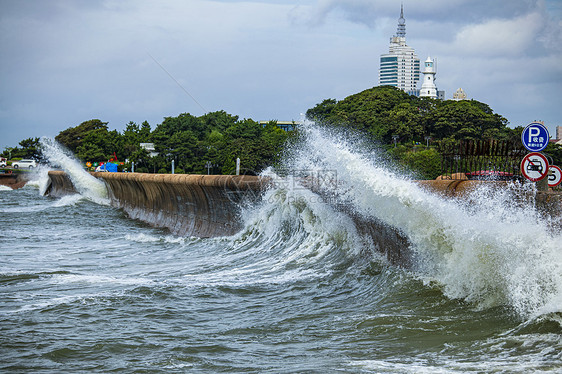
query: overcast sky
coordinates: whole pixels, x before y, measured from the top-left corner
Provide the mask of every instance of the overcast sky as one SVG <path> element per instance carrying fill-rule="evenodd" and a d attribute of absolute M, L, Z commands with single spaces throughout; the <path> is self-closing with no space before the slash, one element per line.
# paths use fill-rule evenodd
<path fill-rule="evenodd" d="M 388 51 L 390 37 L 396 33 L 401 0 L 257 0 L 251 1 L 185 0 L 0 0 L 0 149 L 16 145 L 26 137 L 56 136 L 60 131 L 94 118 L 107 122 L 110 129 L 122 130 L 129 121 L 140 123 L 147 120 L 154 129 L 164 118 L 187 112 L 197 116 L 219 110 L 254 120 L 300 120 L 300 114 L 327 98 L 340 99 L 378 85 L 379 56 Z M 496 112 L 507 118 L 511 126 L 526 125 L 534 120 L 544 120 L 552 136 L 556 126 L 562 124 L 562 0 L 403 0 L 407 44 L 415 49 L 420 59 L 437 58 L 437 87 L 450 99 L 457 88 L 462 87 L 470 98 L 486 103 Z"/>

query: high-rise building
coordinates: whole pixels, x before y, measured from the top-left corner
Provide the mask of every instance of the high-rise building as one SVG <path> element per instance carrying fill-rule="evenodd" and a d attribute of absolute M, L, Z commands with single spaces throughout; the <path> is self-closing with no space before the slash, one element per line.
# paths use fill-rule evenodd
<path fill-rule="evenodd" d="M 411 94 L 416 94 L 420 71 L 420 61 L 413 48 L 406 45 L 406 38 L 405 21 L 403 13 L 403 7 L 402 5 L 398 24 L 396 36 L 391 37 L 390 42 L 389 53 L 381 55 L 380 59 L 379 82 L 380 85 L 390 85 L 403 90 Z"/>

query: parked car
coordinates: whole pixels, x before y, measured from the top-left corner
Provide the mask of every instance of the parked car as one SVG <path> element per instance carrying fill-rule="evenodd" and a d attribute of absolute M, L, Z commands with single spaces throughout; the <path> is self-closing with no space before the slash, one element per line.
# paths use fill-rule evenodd
<path fill-rule="evenodd" d="M 3 168 L 7 166 L 7 160 L 4 158 L 0 157 L 0 168 L 1 166 Z"/>
<path fill-rule="evenodd" d="M 18 168 L 33 168 L 37 167 L 37 164 L 35 160 L 29 159 L 23 159 L 21 160 L 12 162 L 12 167 L 17 169 Z"/>

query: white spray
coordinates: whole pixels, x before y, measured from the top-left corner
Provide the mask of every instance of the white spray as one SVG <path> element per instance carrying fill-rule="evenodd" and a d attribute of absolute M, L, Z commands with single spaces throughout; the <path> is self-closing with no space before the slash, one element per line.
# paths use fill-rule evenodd
<path fill-rule="evenodd" d="M 547 225 L 535 210 L 513 205 L 513 195 L 507 192 L 493 192 L 482 190 L 475 192 L 471 200 L 476 205 L 468 206 L 453 200 L 444 199 L 424 190 L 413 182 L 391 172 L 374 155 L 363 155 L 356 151 L 356 146 L 345 141 L 339 141 L 309 123 L 304 132 L 307 139 L 302 151 L 296 152 L 292 167 L 314 171 L 331 170 L 336 171 L 338 183 L 337 192 L 348 206 L 365 218 L 374 217 L 389 225 L 397 228 L 408 237 L 419 257 L 419 261 L 415 269 L 423 279 L 440 283 L 446 295 L 453 298 L 462 298 L 483 308 L 498 305 L 508 305 L 524 318 L 562 310 L 562 235 L 548 231 Z"/>
<path fill-rule="evenodd" d="M 59 144 L 55 140 L 45 137 L 41 137 L 40 142 L 43 155 L 48 159 L 51 164 L 58 166 L 64 170 L 68 175 L 79 194 L 94 202 L 101 204 L 108 205 L 109 201 L 107 197 L 107 190 L 105 184 L 88 173 L 84 169 L 80 163 L 71 153 L 67 151 Z"/>
<path fill-rule="evenodd" d="M 25 187 L 28 188 L 30 187 L 39 189 L 39 193 L 42 197 L 44 195 L 49 185 L 49 181 L 48 172 L 53 169 L 47 166 L 40 165 L 33 172 L 31 175 L 31 179 L 26 183 Z"/>

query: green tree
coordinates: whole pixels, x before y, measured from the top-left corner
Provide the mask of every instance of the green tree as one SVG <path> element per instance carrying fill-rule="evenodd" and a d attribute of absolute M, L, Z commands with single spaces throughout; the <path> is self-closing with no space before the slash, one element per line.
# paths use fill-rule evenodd
<path fill-rule="evenodd" d="M 139 139 L 138 137 L 139 142 L 144 143 L 149 141 L 149 138 L 151 133 L 151 129 L 150 125 L 147 121 L 143 121 L 139 133 Z"/>
<path fill-rule="evenodd" d="M 187 172 L 193 172 L 197 145 L 197 139 L 191 131 L 187 130 L 175 133 L 174 133 L 166 143 L 166 148 L 162 149 L 164 154 L 169 156 L 168 158 L 170 165 L 172 159 L 175 160 L 175 165 L 182 168 Z"/>
<path fill-rule="evenodd" d="M 332 113 L 337 104 L 337 100 L 333 99 L 326 99 L 321 102 L 323 103 L 318 104 L 313 108 L 307 110 L 306 114 L 307 118 L 318 122 L 325 123 L 329 123 L 333 118 Z"/>
<path fill-rule="evenodd" d="M 39 138 L 28 138 L 19 142 L 20 147 L 16 147 L 12 149 L 11 154 L 12 158 L 17 158 L 34 159 L 39 160 L 42 158 L 40 148 Z"/>
<path fill-rule="evenodd" d="M 80 160 L 84 161 L 99 162 L 106 161 L 113 157 L 113 153 L 121 152 L 121 143 L 120 134 L 115 130 L 111 131 L 107 131 L 107 128 L 97 128 L 99 129 L 89 131 L 76 150 L 75 154 Z"/>
<path fill-rule="evenodd" d="M 493 113 L 491 109 L 485 104 L 474 100 L 470 100 L 454 101 L 450 100 L 448 101 L 438 102 L 436 106 L 428 115 L 428 130 L 435 138 L 440 139 L 446 138 L 452 136 L 456 139 L 484 139 L 494 136 L 500 136 L 505 131 L 507 124 L 507 120 L 501 116 Z"/>
<path fill-rule="evenodd" d="M 240 158 L 242 168 L 246 174 L 256 174 L 260 172 L 268 166 L 273 165 L 277 160 L 284 144 L 290 134 L 278 128 L 273 121 L 264 127 L 255 121 L 248 119 L 236 123 L 226 130 L 223 141 L 222 158 L 224 162 L 222 170 L 224 174 L 234 174 L 236 165 L 236 158 Z"/>
<path fill-rule="evenodd" d="M 473 100 L 454 101 L 450 100 L 446 101 L 411 96 L 395 87 L 379 86 L 352 95 L 340 101 L 327 99 L 307 111 L 307 117 L 324 126 L 337 127 L 357 132 L 367 138 L 382 143 L 384 149 L 402 165 L 418 172 L 421 177 L 430 178 L 439 172 L 440 156 L 436 150 L 421 150 L 417 148 L 405 147 L 394 149 L 392 139 L 397 138 L 399 144 L 423 143 L 426 136 L 431 137 L 433 142 L 440 144 L 448 144 L 463 139 L 512 139 L 522 131 L 508 128 L 508 120 L 496 113 L 486 104 Z"/>
<path fill-rule="evenodd" d="M 366 135 L 385 144 L 390 144 L 393 140 L 393 136 L 397 135 L 401 142 L 423 141 L 426 135 L 436 140 L 452 137 L 456 139 L 485 139 L 490 137 L 505 138 L 510 136 L 510 131 L 507 127 L 507 120 L 503 117 L 494 113 L 488 105 L 474 100 L 466 101 L 444 101 L 427 98 L 418 98 L 410 95 L 394 87 L 386 86 L 378 86 L 350 96 L 340 101 L 328 99 L 307 111 L 307 117 L 320 123 L 357 130 Z"/>
<path fill-rule="evenodd" d="M 127 125 L 121 136 L 121 145 L 119 155 L 119 159 L 125 159 L 129 158 L 136 152 L 140 149 L 140 144 L 148 142 L 150 134 L 150 127 L 147 121 L 144 121 L 140 128 L 135 122 L 130 121 Z"/>
<path fill-rule="evenodd" d="M 544 151 L 545 154 L 549 156 L 552 160 L 553 164 L 562 168 L 562 146 L 553 143 L 549 143 Z"/>
<path fill-rule="evenodd" d="M 194 134 L 198 138 L 203 138 L 206 134 L 205 125 L 201 119 L 188 113 L 183 113 L 176 117 L 166 117 L 162 123 L 163 124 L 158 125 L 151 135 L 151 138 L 155 144 L 163 144 L 167 141 L 169 137 L 176 133 L 184 131 L 189 131 Z"/>
<path fill-rule="evenodd" d="M 388 114 L 388 127 L 389 131 L 382 136 L 387 139 L 389 135 L 397 135 L 400 139 L 420 141 L 424 139 L 424 128 L 422 122 L 422 115 L 416 106 L 408 102 L 404 102 L 393 107 Z"/>
<path fill-rule="evenodd" d="M 141 167 L 144 173 L 149 171 L 150 161 L 150 157 L 149 152 L 145 149 L 140 147 L 132 153 L 129 158 L 129 161 L 135 163 L 135 170 L 141 172 Z"/>
<path fill-rule="evenodd" d="M 396 154 L 399 163 L 405 167 L 408 171 L 413 172 L 415 178 L 424 179 L 434 179 L 441 174 L 441 156 L 437 150 L 433 148 L 427 148 L 423 149 L 419 147 L 416 147 Z"/>
<path fill-rule="evenodd" d="M 75 154 L 77 150 L 82 144 L 90 132 L 102 130 L 108 131 L 107 122 L 103 122 L 98 119 L 91 119 L 93 120 L 86 121 L 75 127 L 72 127 L 60 132 L 54 139 Z"/>
<path fill-rule="evenodd" d="M 207 133 L 214 131 L 223 132 L 229 127 L 238 122 L 239 118 L 238 116 L 228 114 L 224 111 L 218 111 L 214 112 L 208 113 L 200 117 L 203 124 Z"/>

